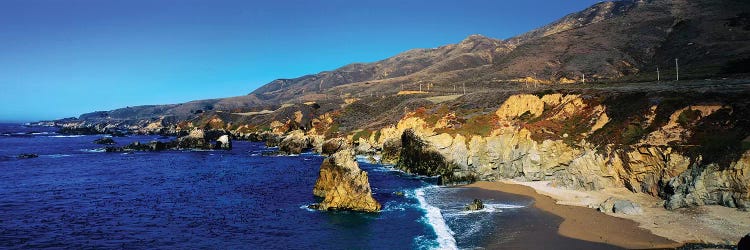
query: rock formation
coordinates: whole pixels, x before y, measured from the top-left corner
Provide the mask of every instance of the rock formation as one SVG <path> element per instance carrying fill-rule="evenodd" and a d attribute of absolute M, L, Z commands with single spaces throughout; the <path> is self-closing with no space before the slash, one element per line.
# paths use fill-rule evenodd
<path fill-rule="evenodd" d="M 737 245 L 737 249 L 740 250 L 750 250 L 750 233 L 749 233 L 742 238 L 741 238 Z"/>
<path fill-rule="evenodd" d="M 472 203 L 468 204 L 465 208 L 465 210 L 473 211 L 485 209 L 484 208 L 483 202 L 479 199 L 474 199 Z"/>
<path fill-rule="evenodd" d="M 304 131 L 300 130 L 294 130 L 284 137 L 279 144 L 279 152 L 286 154 L 299 154 L 306 150 L 310 149 L 312 147 L 310 139 L 305 135 Z"/>
<path fill-rule="evenodd" d="M 230 150 L 232 147 L 232 143 L 228 135 L 222 135 L 216 140 L 216 144 L 214 146 L 215 150 L 216 149 Z"/>
<path fill-rule="evenodd" d="M 437 151 L 433 149 L 419 137 L 414 134 L 413 130 L 407 130 L 402 133 L 400 158 L 396 167 L 408 173 L 430 176 L 440 176 L 438 184 L 449 184 L 467 182 L 474 182 L 473 176 L 465 174 L 459 171 L 460 167 L 453 162 L 448 160 Z"/>
<path fill-rule="evenodd" d="M 318 179 L 313 190 L 315 196 L 323 198 L 323 202 L 310 206 L 313 208 L 321 210 L 349 210 L 367 212 L 379 212 L 382 206 L 373 198 L 367 174 L 366 172 L 361 170 L 356 162 L 351 149 L 343 149 L 324 160 L 321 166 Z"/>
<path fill-rule="evenodd" d="M 605 213 L 618 213 L 632 215 L 637 215 L 643 213 L 643 209 L 638 204 L 628 200 L 617 199 L 612 197 L 610 197 L 599 206 L 598 210 Z"/>
<path fill-rule="evenodd" d="M 455 124 L 456 129 L 439 128 L 441 118 L 434 124 L 425 123 L 425 119 L 414 114 L 405 116 L 396 126 L 383 128 L 380 143 L 384 161 L 388 158 L 397 158 L 398 168 L 410 173 L 440 177 L 440 184 L 462 183 L 477 180 L 515 179 L 522 181 L 551 181 L 553 185 L 574 189 L 597 190 L 613 187 L 625 187 L 634 192 L 643 192 L 666 200 L 665 207 L 671 209 L 698 205 L 715 204 L 746 209 L 750 206 L 750 152 L 737 144 L 748 135 L 742 123 L 734 123 L 732 119 L 740 119 L 742 109 L 720 104 L 690 105 L 685 108 L 670 103 L 655 105 L 661 97 L 641 98 L 643 110 L 620 111 L 618 105 L 626 100 L 602 101 L 596 97 L 571 94 L 550 94 L 546 95 L 517 95 L 507 98 L 483 127 L 490 131 L 485 134 L 470 134 L 454 132 L 470 124 Z M 716 129 L 735 131 L 730 137 L 708 132 Z M 607 113 L 620 112 L 617 118 Z"/>
<path fill-rule="evenodd" d="M 203 130 L 195 129 L 190 132 L 187 136 L 180 137 L 175 140 L 167 142 L 153 141 L 146 143 L 134 142 L 128 145 L 121 147 L 106 147 L 105 152 L 120 152 L 143 151 L 161 151 L 170 149 L 174 150 L 187 149 L 198 149 L 209 150 L 214 149 L 231 150 L 232 144 L 230 137 L 227 135 L 221 135 L 210 133 L 213 135 L 207 136 Z M 212 144 L 210 138 L 216 138 L 214 144 Z"/>
<path fill-rule="evenodd" d="M 213 147 L 206 139 L 204 130 L 200 129 L 194 129 L 186 136 L 181 137 L 177 139 L 177 147 L 183 149 L 212 149 Z"/>

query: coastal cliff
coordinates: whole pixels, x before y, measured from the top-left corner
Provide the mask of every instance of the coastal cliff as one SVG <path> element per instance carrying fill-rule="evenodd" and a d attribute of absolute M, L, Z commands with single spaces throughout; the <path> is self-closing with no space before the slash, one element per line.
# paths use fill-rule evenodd
<path fill-rule="evenodd" d="M 750 206 L 750 153 L 744 145 L 732 149 L 732 144 L 740 143 L 746 134 L 724 134 L 718 130 L 709 136 L 699 130 L 706 123 L 737 124 L 736 117 L 742 108 L 720 103 L 688 104 L 684 107 L 662 107 L 653 100 L 642 109 L 633 109 L 629 119 L 609 119 L 612 108 L 604 99 L 593 96 L 555 94 L 539 95 L 522 94 L 509 96 L 493 114 L 488 114 L 482 127 L 489 131 L 481 133 L 463 133 L 471 123 L 456 121 L 455 114 L 436 112 L 428 115 L 423 109 L 409 113 L 396 125 L 382 129 L 380 141 L 369 141 L 387 155 L 390 145 L 400 145 L 397 167 L 407 172 L 431 176 L 440 176 L 441 183 L 452 184 L 481 180 L 492 181 L 506 179 L 525 181 L 551 181 L 552 185 L 573 189 L 596 190 L 613 187 L 625 187 L 633 192 L 640 192 L 664 198 L 666 207 L 671 209 L 697 205 L 715 204 L 746 209 Z M 695 145 L 690 143 L 697 140 L 706 141 L 719 140 L 723 148 L 718 152 L 713 152 L 712 145 Z M 737 126 L 726 130 L 737 131 Z M 425 120 L 437 120 L 431 124 Z M 451 124 L 452 128 L 446 128 L 446 124 Z M 726 154 L 722 156 L 708 154 Z"/>

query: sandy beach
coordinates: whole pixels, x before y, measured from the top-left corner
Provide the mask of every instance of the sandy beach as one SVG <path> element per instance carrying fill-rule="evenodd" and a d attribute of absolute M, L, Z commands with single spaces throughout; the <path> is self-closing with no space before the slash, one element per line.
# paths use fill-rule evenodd
<path fill-rule="evenodd" d="M 539 193 L 529 186 L 507 182 L 480 182 L 465 186 L 516 194 L 532 197 L 535 201 L 534 206 L 543 211 L 553 214 L 562 218 L 562 222 L 559 224 L 558 233 L 563 236 L 575 239 L 612 245 L 624 248 L 635 249 L 672 248 L 679 247 L 681 243 L 653 234 L 649 230 L 639 227 L 638 223 L 629 219 L 614 217 L 600 212 L 592 208 L 570 205 L 560 205 L 555 199 Z"/>
<path fill-rule="evenodd" d="M 688 243 L 704 243 L 724 245 L 732 245 L 750 231 L 750 213 L 733 208 L 710 205 L 674 210 L 667 210 L 662 207 L 662 201 L 658 198 L 642 194 L 633 193 L 623 188 L 607 189 L 596 191 L 580 191 L 554 187 L 543 181 L 531 182 L 519 182 L 506 180 L 499 182 L 479 182 L 465 186 L 529 196 L 535 199 L 534 206 L 563 218 L 558 230 L 559 235 L 588 241 L 604 243 L 626 248 L 673 248 Z M 603 213 L 593 209 L 609 197 L 631 200 L 641 205 L 644 214 L 634 215 Z"/>

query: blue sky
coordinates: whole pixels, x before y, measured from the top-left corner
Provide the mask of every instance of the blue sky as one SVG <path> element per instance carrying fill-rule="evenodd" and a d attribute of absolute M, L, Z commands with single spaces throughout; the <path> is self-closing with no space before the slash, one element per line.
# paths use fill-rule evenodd
<path fill-rule="evenodd" d="M 344 0 L 324 1 L 300 0 L 252 1 L 134 0 L 124 1 L 101 0 L 1 0 L 0 5 L 0 100 L 0 121 L 30 121 L 77 116 L 83 113 L 135 105 L 176 103 L 199 99 L 243 95 L 276 78 L 291 78 L 337 68 L 352 62 L 373 62 L 412 48 L 428 48 L 458 42 L 470 34 L 481 34 L 496 38 L 508 38 L 546 24 L 568 14 L 585 8 L 599 1 L 525 0 L 521 1 L 470 0 L 457 1 L 407 1 L 401 0 L 355 1 Z"/>

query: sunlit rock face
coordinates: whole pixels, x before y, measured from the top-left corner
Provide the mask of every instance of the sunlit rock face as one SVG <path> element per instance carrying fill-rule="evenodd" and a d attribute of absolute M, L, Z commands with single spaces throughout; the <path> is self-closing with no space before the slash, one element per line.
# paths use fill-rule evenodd
<path fill-rule="evenodd" d="M 321 165 L 319 177 L 313 190 L 313 195 L 323 198 L 323 202 L 310 206 L 313 208 L 321 210 L 347 210 L 367 212 L 380 212 L 381 206 L 373 197 L 369 182 L 367 173 L 359 168 L 351 149 L 343 149 L 325 159 Z"/>

